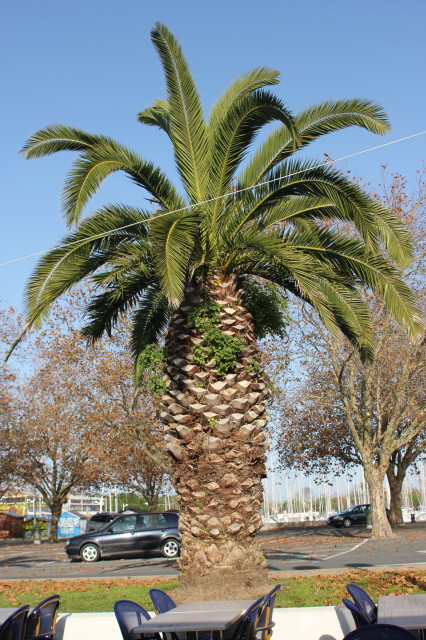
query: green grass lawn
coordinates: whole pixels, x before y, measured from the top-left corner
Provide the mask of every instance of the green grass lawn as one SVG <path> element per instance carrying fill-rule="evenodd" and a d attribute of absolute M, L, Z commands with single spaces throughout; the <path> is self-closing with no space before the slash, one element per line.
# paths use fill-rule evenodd
<path fill-rule="evenodd" d="M 0 607 L 8 607 L 29 604 L 33 606 L 43 598 L 55 593 L 61 594 L 60 612 L 101 612 L 112 611 L 114 602 L 119 599 L 135 600 L 147 609 L 152 611 L 152 605 L 148 593 L 149 589 L 155 587 L 168 591 L 173 598 L 173 591 L 178 585 L 176 580 L 158 582 L 130 578 L 111 580 L 46 580 L 34 581 L 26 580 L 0 581 Z M 287 578 L 281 581 L 283 588 L 277 593 L 276 606 L 281 607 L 323 606 L 341 604 L 342 597 L 346 596 L 346 583 L 353 582 L 366 589 L 375 600 L 379 595 L 411 593 L 426 593 L 426 571 L 392 571 L 368 573 L 357 571 L 351 571 L 347 573 L 334 575 L 315 575 Z M 271 581 L 272 588 L 279 581 Z"/>

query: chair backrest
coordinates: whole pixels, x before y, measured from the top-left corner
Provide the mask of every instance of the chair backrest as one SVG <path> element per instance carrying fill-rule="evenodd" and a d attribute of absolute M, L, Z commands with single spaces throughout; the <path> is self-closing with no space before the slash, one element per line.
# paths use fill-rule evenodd
<path fill-rule="evenodd" d="M 237 624 L 233 636 L 228 640 L 255 640 L 257 624 L 261 613 L 262 606 L 265 600 L 265 597 L 260 598 L 251 605 L 241 617 Z"/>
<path fill-rule="evenodd" d="M 60 596 L 57 593 L 43 600 L 35 606 L 28 616 L 25 632 L 25 640 L 39 636 L 43 636 L 44 640 L 53 640 L 54 631 L 55 631 L 58 610 L 60 603 Z"/>
<path fill-rule="evenodd" d="M 153 603 L 156 613 L 164 613 L 176 607 L 176 604 L 170 596 L 165 592 L 161 590 L 157 589 L 152 589 L 148 591 Z"/>
<path fill-rule="evenodd" d="M 131 634 L 133 628 L 141 624 L 146 620 L 150 620 L 150 615 L 145 609 L 135 602 L 127 600 L 119 600 L 114 603 L 114 612 L 124 640 L 134 640 L 134 638 Z M 154 636 L 151 632 L 150 637 Z"/>
<path fill-rule="evenodd" d="M 357 629 L 370 624 L 369 620 L 363 612 L 350 600 L 346 598 L 343 598 L 342 601 L 345 606 L 349 609 L 353 617 Z"/>
<path fill-rule="evenodd" d="M 276 594 L 279 589 L 281 589 L 282 585 L 278 583 L 264 598 L 260 610 L 257 622 L 256 637 L 259 640 L 270 640 L 272 633 L 272 628 L 273 624 L 272 619 Z"/>
<path fill-rule="evenodd" d="M 164 591 L 157 589 L 151 589 L 149 592 L 155 610 L 157 614 L 166 612 L 176 607 L 176 604 L 172 598 Z M 186 633 L 172 632 L 174 633 L 162 633 L 163 640 L 186 640 Z M 209 640 L 211 634 L 208 633 L 203 635 L 201 640 Z"/>
<path fill-rule="evenodd" d="M 343 640 L 413 640 L 417 637 L 411 631 L 395 625 L 385 624 L 371 624 L 355 630 L 346 635 Z"/>
<path fill-rule="evenodd" d="M 0 626 L 0 640 L 23 640 L 25 628 L 25 625 L 29 609 L 29 605 L 25 605 L 19 608 L 6 618 L 6 619 Z"/>
<path fill-rule="evenodd" d="M 368 594 L 360 587 L 356 585 L 352 584 L 347 584 L 346 587 L 348 592 L 353 599 L 356 605 L 367 617 L 370 623 L 375 623 L 377 620 L 377 606 Z"/>

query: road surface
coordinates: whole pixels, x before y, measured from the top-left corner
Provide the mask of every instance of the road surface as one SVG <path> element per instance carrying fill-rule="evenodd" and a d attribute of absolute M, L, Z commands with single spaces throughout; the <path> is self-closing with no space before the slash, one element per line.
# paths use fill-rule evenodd
<path fill-rule="evenodd" d="M 328 572 L 355 569 L 369 569 L 389 567 L 400 568 L 408 565 L 426 569 L 426 523 L 414 523 L 398 531 L 398 537 L 390 540 L 371 540 L 369 531 L 362 527 L 354 527 L 349 530 L 336 529 L 324 526 L 313 528 L 303 528 L 259 533 L 259 539 L 271 573 L 286 572 L 300 575 L 308 571 L 318 572 L 324 570 Z M 172 576 L 177 574 L 177 562 L 162 558 L 149 558 L 102 560 L 95 563 L 71 562 L 66 556 L 63 543 L 35 545 L 30 541 L 9 542 L 3 539 L 0 543 L 0 580 L 21 579 L 44 579 L 138 577 Z"/>

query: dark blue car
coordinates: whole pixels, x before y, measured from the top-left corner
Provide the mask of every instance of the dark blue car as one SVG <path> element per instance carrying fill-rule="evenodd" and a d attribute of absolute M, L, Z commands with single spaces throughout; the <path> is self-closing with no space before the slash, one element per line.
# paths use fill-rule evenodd
<path fill-rule="evenodd" d="M 73 537 L 66 543 L 65 550 L 70 559 L 80 559 L 86 562 L 95 562 L 101 558 L 118 557 L 134 557 L 146 555 L 161 555 L 167 558 L 176 558 L 180 552 L 180 537 L 178 527 L 178 514 L 174 512 L 151 513 L 144 512 L 142 513 L 124 514 L 117 517 L 98 531 L 87 532 Z"/>
<path fill-rule="evenodd" d="M 348 528 L 354 525 L 362 524 L 366 524 L 367 516 L 370 512 L 371 506 L 370 504 L 363 504 L 359 505 L 354 505 L 339 513 L 329 516 L 326 523 L 331 526 Z M 389 509 L 386 508 L 387 515 L 389 516 Z"/>

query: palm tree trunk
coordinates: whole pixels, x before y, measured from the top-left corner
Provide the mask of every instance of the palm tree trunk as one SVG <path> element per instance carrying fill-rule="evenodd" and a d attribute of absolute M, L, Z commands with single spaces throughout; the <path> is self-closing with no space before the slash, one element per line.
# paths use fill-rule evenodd
<path fill-rule="evenodd" d="M 198 584 L 204 580 L 212 581 L 212 571 L 232 572 L 234 579 L 240 575 L 240 586 L 252 584 L 266 578 L 266 562 L 254 537 L 261 527 L 262 479 L 265 475 L 265 437 L 263 431 L 268 419 L 266 410 L 270 393 L 258 364 L 260 356 L 254 336 L 252 319 L 245 307 L 234 278 L 217 273 L 204 284 L 210 299 L 220 305 L 219 327 L 225 334 L 242 336 L 245 344 L 233 371 L 220 377 L 214 367 L 214 359 L 202 366 L 194 364 L 194 345 L 203 343 L 203 332 L 191 326 L 187 315 L 199 302 L 202 292 L 200 283 L 189 285 L 179 310 L 172 317 L 166 341 L 167 371 L 164 378 L 169 392 L 162 397 L 160 417 L 165 424 L 166 448 L 171 455 L 174 472 L 174 484 L 180 503 L 180 527 L 182 539 L 182 553 L 179 561 L 181 586 Z"/>

